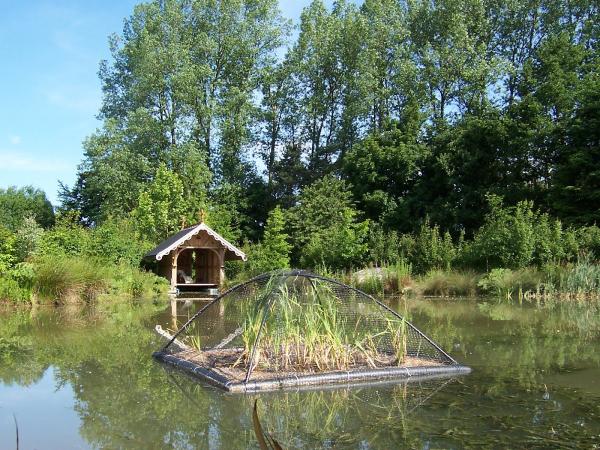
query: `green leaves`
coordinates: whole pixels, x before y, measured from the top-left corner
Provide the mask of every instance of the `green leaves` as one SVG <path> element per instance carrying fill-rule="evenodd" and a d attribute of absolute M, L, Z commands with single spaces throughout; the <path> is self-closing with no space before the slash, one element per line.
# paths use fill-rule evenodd
<path fill-rule="evenodd" d="M 185 203 L 183 195 L 183 185 L 178 175 L 169 170 L 163 163 L 158 169 L 154 180 L 147 190 L 140 194 L 138 206 L 134 212 L 134 215 L 138 221 L 139 228 L 145 237 L 154 241 L 160 241 L 165 239 L 179 229 L 185 209 Z"/>

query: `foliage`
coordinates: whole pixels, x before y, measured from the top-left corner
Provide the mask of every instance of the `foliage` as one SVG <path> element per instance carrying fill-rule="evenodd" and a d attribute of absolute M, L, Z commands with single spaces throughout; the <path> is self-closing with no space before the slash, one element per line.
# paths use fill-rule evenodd
<path fill-rule="evenodd" d="M 544 288 L 544 282 L 546 278 L 545 274 L 537 269 L 521 269 L 517 270 L 503 269 L 493 269 L 477 283 L 483 293 L 494 294 L 500 297 L 511 297 L 513 293 L 520 292 L 534 292 L 539 291 Z"/>
<path fill-rule="evenodd" d="M 44 192 L 31 186 L 27 186 L 20 188 L 14 187 L 10 187 L 6 189 L 0 188 L 0 226 L 5 227 L 14 232 L 20 228 L 24 220 L 28 217 L 33 217 L 36 222 L 42 227 L 47 228 L 53 225 L 54 221 L 54 210 Z"/>
<path fill-rule="evenodd" d="M 38 224 L 33 216 L 29 216 L 24 219 L 19 229 L 17 230 L 15 238 L 15 246 L 16 256 L 19 261 L 24 261 L 33 255 L 37 249 L 41 238 L 44 231 Z"/>
<path fill-rule="evenodd" d="M 5 273 L 12 268 L 15 263 L 17 259 L 16 254 L 15 244 L 16 238 L 15 234 L 5 227 L 0 225 L 0 275 Z"/>
<path fill-rule="evenodd" d="M 8 301 L 14 303 L 26 303 L 30 302 L 31 298 L 31 290 L 26 287 L 23 287 L 18 281 L 13 278 L 9 276 L 2 276 L 0 279 L 0 302 Z"/>
<path fill-rule="evenodd" d="M 208 210 L 211 223 L 235 242 L 259 241 L 268 211 L 277 206 L 287 209 L 298 207 L 304 190 L 330 174 L 345 181 L 362 219 L 380 222 L 385 232 L 416 233 L 427 218 L 456 241 L 463 232 L 470 239 L 491 214 L 488 195 L 500 196 L 510 205 L 533 201 L 536 209 L 553 214 L 568 226 L 591 226 L 597 221 L 598 161 L 598 86 L 597 5 L 589 2 L 488 2 L 364 0 L 359 8 L 354 2 L 340 1 L 327 8 L 322 1 L 314 1 L 302 11 L 297 37 L 286 43 L 290 25 L 282 19 L 275 0 L 187 1 L 152 1 L 138 5 L 125 23 L 123 33 L 110 37 L 110 60 L 102 62 L 99 73 L 104 95 L 100 116 L 103 126 L 83 143 L 85 152 L 74 187 L 61 189 L 62 209 L 79 211 L 81 222 L 95 226 L 110 218 L 123 218 L 141 207 L 146 219 L 154 203 L 148 198 L 161 164 L 180 179 L 184 203 L 175 194 L 168 209 L 177 216 L 169 219 L 179 225 L 182 214 L 190 221 L 201 208 Z M 513 267 L 558 257 L 573 258 L 569 251 L 535 244 L 531 258 L 525 244 L 527 229 L 512 249 L 504 249 Z M 307 244 L 290 229 L 293 241 L 292 263 L 300 263 L 300 249 Z M 317 236 L 313 248 L 344 239 L 339 236 Z M 162 220 L 145 220 L 147 227 L 166 227 Z M 378 251 L 376 258 L 393 258 Z"/>
<path fill-rule="evenodd" d="M 290 263 L 289 257 L 291 246 L 288 241 L 289 237 L 285 231 L 285 219 L 282 211 L 278 206 L 269 213 L 265 228 L 263 240 L 259 243 L 250 247 L 248 266 L 248 271 L 251 275 L 289 267 Z"/>
<path fill-rule="evenodd" d="M 570 230 L 563 230 L 560 221 L 551 219 L 548 215 L 534 210 L 532 202 L 523 201 L 512 207 L 504 206 L 500 197 L 489 195 L 488 199 L 491 211 L 486 216 L 484 224 L 475 234 L 473 241 L 466 246 L 463 256 L 465 265 L 481 268 L 523 268 L 531 264 L 541 265 L 550 262 L 571 259 L 576 255 L 578 248 L 574 233 Z"/>
<path fill-rule="evenodd" d="M 167 282 L 152 274 L 145 273 L 136 268 L 124 264 L 116 265 L 107 265 L 105 261 L 88 257 L 55 255 L 42 257 L 35 260 L 34 265 L 33 292 L 37 299 L 43 302 L 68 303 L 84 301 L 88 302 L 93 301 L 104 295 L 134 298 L 163 294 L 166 290 Z"/>
<path fill-rule="evenodd" d="M 367 250 L 366 242 L 368 229 L 368 221 L 358 222 L 358 213 L 354 206 L 346 183 L 331 176 L 328 176 L 305 188 L 300 197 L 299 204 L 289 211 L 291 235 L 293 242 L 293 261 L 307 267 L 315 267 L 319 265 L 324 265 L 333 269 L 348 267 L 362 261 Z"/>
<path fill-rule="evenodd" d="M 431 226 L 428 219 L 426 219 L 415 238 L 415 245 L 412 251 L 411 257 L 416 271 L 422 273 L 432 268 L 441 269 L 449 269 L 456 255 L 456 250 L 451 237 L 447 231 L 442 235 L 438 225 Z"/>
<path fill-rule="evenodd" d="M 159 242 L 178 231 L 181 227 L 181 222 L 184 217 L 185 207 L 182 182 L 179 176 L 168 169 L 165 164 L 161 164 L 158 168 L 153 182 L 139 196 L 138 205 L 133 214 L 138 223 L 139 228 L 143 236 L 150 241 Z"/>

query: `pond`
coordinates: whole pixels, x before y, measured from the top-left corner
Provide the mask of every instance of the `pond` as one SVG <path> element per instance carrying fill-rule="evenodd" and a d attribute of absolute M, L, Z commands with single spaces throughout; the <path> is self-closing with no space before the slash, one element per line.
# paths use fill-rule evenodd
<path fill-rule="evenodd" d="M 407 307 L 411 320 L 462 363 L 473 367 L 473 373 L 456 379 L 303 392 L 286 392 L 256 395 L 227 394 L 195 382 L 180 373 L 166 370 L 149 356 L 161 343 L 152 330 L 156 323 L 170 329 L 192 315 L 197 305 L 180 305 L 175 318 L 166 304 L 121 304 L 91 308 L 66 307 L 0 311 L 0 449 L 16 449 L 15 420 L 18 426 L 21 449 L 110 448 L 242 449 L 258 447 L 252 425 L 252 405 L 257 398 L 262 424 L 285 449 L 297 448 L 354 449 L 501 447 L 506 448 L 600 448 L 600 314 L 597 307 L 570 305 L 522 305 L 490 299 L 410 299 Z M 406 310 L 402 299 L 387 299 L 388 305 L 400 311 Z"/>

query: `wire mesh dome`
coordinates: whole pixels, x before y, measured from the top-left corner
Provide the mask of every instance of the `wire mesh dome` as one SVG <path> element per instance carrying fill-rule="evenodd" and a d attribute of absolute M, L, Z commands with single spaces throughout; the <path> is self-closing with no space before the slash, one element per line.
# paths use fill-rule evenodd
<path fill-rule="evenodd" d="M 175 366 L 228 391 L 245 392 L 337 383 L 357 383 L 389 379 L 425 376 L 446 376 L 469 372 L 470 368 L 460 365 L 429 338 L 400 315 L 368 294 L 333 280 L 303 271 L 279 271 L 258 276 L 225 292 L 202 308 L 175 333 L 164 348 L 153 355 L 158 359 Z"/>

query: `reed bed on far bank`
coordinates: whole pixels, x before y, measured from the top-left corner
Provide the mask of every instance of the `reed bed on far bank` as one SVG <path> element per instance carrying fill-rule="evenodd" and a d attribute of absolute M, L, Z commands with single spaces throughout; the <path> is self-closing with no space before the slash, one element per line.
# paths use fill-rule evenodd
<path fill-rule="evenodd" d="M 368 268 L 344 274 L 344 278 L 357 288 L 374 295 L 418 295 L 440 297 L 453 297 L 492 296 L 509 299 L 528 300 L 546 300 L 550 299 L 569 300 L 600 300 L 600 265 L 585 258 L 580 258 L 577 262 L 519 269 L 496 268 L 482 274 L 471 270 L 437 269 L 431 270 L 424 274 L 413 274 L 410 265 L 404 263 L 387 266 Z"/>

